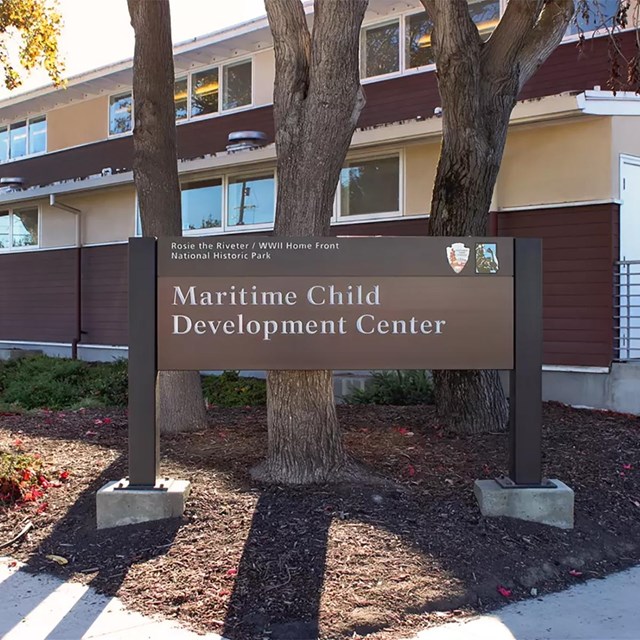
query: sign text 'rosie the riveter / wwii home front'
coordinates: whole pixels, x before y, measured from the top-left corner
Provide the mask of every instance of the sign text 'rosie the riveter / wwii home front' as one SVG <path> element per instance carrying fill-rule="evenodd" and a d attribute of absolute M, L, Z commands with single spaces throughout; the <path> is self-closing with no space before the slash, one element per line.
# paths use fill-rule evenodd
<path fill-rule="evenodd" d="M 168 370 L 227 369 L 442 369 L 513 368 L 514 295 L 513 238 L 301 238 L 281 239 L 246 237 L 235 239 L 195 238 L 164 238 L 158 240 L 158 288 L 157 292 L 158 368 Z"/>

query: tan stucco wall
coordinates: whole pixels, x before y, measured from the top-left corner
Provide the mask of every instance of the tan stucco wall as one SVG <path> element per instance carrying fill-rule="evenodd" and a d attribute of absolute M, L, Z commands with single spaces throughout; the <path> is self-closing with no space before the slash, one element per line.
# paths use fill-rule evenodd
<path fill-rule="evenodd" d="M 611 117 L 595 117 L 571 121 L 563 121 L 552 124 L 527 125 L 513 128 L 509 133 L 496 189 L 497 205 L 501 208 L 607 199 L 615 197 L 612 183 L 611 130 Z"/>
<path fill-rule="evenodd" d="M 133 186 L 128 187 L 98 190 L 82 196 L 76 195 L 66 195 L 59 198 L 64 203 L 77 208 L 81 210 L 81 229 L 83 245 L 90 244 L 123 241 L 134 235 L 135 227 L 135 192 Z M 69 218 L 73 218 L 73 214 L 68 213 Z M 63 233 L 61 228 L 57 233 Z M 75 236 L 72 237 L 75 242 Z"/>
<path fill-rule="evenodd" d="M 613 156 L 612 169 L 612 181 L 614 193 L 614 197 L 620 198 L 620 165 L 619 158 L 621 154 L 640 157 L 640 116 L 616 116 L 612 118 L 612 152 Z"/>
<path fill-rule="evenodd" d="M 432 193 L 437 165 L 440 152 L 440 143 L 435 143 L 408 146 L 405 151 L 405 215 L 425 214 L 429 212 Z"/>
<path fill-rule="evenodd" d="M 62 247 L 75 246 L 76 242 L 76 218 L 75 214 L 50 207 L 48 203 L 41 206 L 41 246 L 49 248 L 54 247 Z"/>
<path fill-rule="evenodd" d="M 48 112 L 47 117 L 47 142 L 48 150 L 52 151 L 105 139 L 108 134 L 108 97 L 104 96 L 99 98 L 88 100 Z"/>
<path fill-rule="evenodd" d="M 271 104 L 273 101 L 273 90 L 275 74 L 275 62 L 273 49 L 256 54 L 253 59 L 254 66 L 253 73 L 254 86 L 253 93 L 255 106 L 260 105 Z"/>

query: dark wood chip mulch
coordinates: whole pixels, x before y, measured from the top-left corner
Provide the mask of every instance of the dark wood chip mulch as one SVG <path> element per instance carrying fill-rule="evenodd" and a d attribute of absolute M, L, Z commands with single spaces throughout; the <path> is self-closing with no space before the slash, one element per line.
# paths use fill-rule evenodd
<path fill-rule="evenodd" d="M 69 478 L 47 492 L 45 509 L 33 503 L 0 511 L 0 543 L 12 538 L 30 519 L 35 526 L 24 538 L 2 551 L 27 563 L 30 571 L 46 571 L 87 583 L 107 594 L 117 594 L 131 608 L 175 619 L 199 631 L 216 631 L 233 640 L 319 637 L 326 639 L 364 637 L 395 640 L 448 620 L 497 607 L 510 601 L 537 596 L 628 567 L 640 560 L 640 418 L 633 416 L 577 409 L 551 404 L 545 406 L 545 475 L 563 480 L 576 491 L 576 526 L 572 532 L 509 519 L 482 519 L 473 496 L 473 480 L 498 476 L 506 469 L 507 436 L 450 437 L 441 430 L 431 407 L 338 407 L 346 443 L 352 455 L 394 482 L 384 486 L 323 486 L 305 489 L 265 488 L 253 484 L 247 471 L 265 455 L 267 414 L 262 408 L 211 409 L 209 430 L 162 439 L 162 473 L 194 483 L 185 518 L 100 532 L 95 531 L 95 492 L 102 484 L 126 475 L 126 411 L 39 412 L 27 415 L 0 415 L 0 449 L 11 449 L 19 439 L 22 451 L 40 454 L 52 479 L 69 469 Z M 45 557 L 53 553 L 70 561 L 63 567 Z"/>

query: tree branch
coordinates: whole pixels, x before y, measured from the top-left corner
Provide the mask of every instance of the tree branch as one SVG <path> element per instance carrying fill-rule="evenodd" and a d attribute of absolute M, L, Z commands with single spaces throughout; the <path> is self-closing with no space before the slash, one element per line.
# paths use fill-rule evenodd
<path fill-rule="evenodd" d="M 574 0 L 547 0 L 538 20 L 526 40 L 520 54 L 520 89 L 526 83 L 560 43 L 568 27 L 575 10 Z"/>
<path fill-rule="evenodd" d="M 471 18 L 467 0 L 421 0 L 426 12 L 434 26 L 432 38 L 432 42 L 439 72 L 447 65 L 446 61 L 452 56 L 457 57 L 462 50 L 471 53 L 477 53 L 482 45 L 481 39 L 476 26 Z"/>
<path fill-rule="evenodd" d="M 274 44 L 274 50 L 276 61 L 276 71 L 274 89 L 274 119 L 276 130 L 280 129 L 280 124 L 286 116 L 292 102 L 301 102 L 306 98 L 308 89 L 311 45 L 311 36 L 309 31 L 303 6 L 300 0 L 265 0 L 265 6 Z"/>
<path fill-rule="evenodd" d="M 483 52 L 484 61 L 487 68 L 499 69 L 510 68 L 514 66 L 528 36 L 536 24 L 546 0 L 517 0 L 509 2 L 503 15 L 487 43 Z"/>

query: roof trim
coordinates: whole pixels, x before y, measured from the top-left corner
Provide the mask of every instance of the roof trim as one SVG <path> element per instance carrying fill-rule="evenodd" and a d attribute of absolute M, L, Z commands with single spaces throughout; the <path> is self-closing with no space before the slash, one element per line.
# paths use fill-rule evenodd
<path fill-rule="evenodd" d="M 627 92 L 623 91 L 619 92 L 605 91 L 595 88 L 596 89 L 586 91 L 577 95 L 577 104 L 579 109 L 585 114 L 614 116 L 619 115 L 640 115 L 640 95 L 632 92 Z"/>

